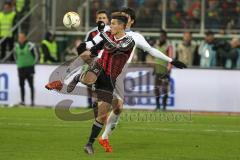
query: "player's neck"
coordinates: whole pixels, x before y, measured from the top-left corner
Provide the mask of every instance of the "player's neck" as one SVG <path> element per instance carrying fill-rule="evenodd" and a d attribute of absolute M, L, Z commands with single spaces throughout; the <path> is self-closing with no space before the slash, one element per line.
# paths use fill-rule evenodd
<path fill-rule="evenodd" d="M 131 30 L 130 26 L 127 26 L 125 30 Z"/>
<path fill-rule="evenodd" d="M 124 30 L 122 31 L 117 32 L 114 36 L 116 39 L 119 39 L 123 37 L 124 35 L 125 37 L 125 33 L 126 34 Z"/>

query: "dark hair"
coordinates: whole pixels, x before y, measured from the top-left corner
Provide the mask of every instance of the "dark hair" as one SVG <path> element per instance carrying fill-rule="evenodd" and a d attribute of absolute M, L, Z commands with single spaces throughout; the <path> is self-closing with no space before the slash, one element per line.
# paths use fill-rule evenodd
<path fill-rule="evenodd" d="M 125 26 L 128 22 L 128 17 L 127 17 L 119 12 L 114 12 L 113 14 L 112 12 L 111 18 L 113 19 L 117 19 L 117 20 L 122 22 L 122 24 L 123 22 Z"/>
<path fill-rule="evenodd" d="M 160 30 L 160 34 L 166 36 L 167 36 L 167 34 L 166 30 Z"/>
<path fill-rule="evenodd" d="M 204 34 L 207 36 L 214 36 L 214 32 L 210 31 L 208 31 Z"/>
<path fill-rule="evenodd" d="M 101 14 L 106 14 L 109 19 L 109 15 L 107 11 L 105 10 L 98 10 L 96 13 L 96 15 Z"/>
<path fill-rule="evenodd" d="M 134 25 L 136 24 L 136 17 L 135 12 L 132 8 L 126 7 L 125 7 L 121 9 L 121 12 L 123 12 L 127 14 L 131 17 L 132 20 L 134 20 L 133 26 Z"/>
<path fill-rule="evenodd" d="M 51 38 L 49 37 L 54 37 L 54 34 L 50 33 L 52 32 L 47 32 L 45 35 L 45 39 L 48 40 Z"/>

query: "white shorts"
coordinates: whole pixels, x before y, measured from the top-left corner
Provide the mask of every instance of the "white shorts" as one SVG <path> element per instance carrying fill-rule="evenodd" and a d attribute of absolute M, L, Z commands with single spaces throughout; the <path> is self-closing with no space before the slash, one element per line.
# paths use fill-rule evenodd
<path fill-rule="evenodd" d="M 124 83 L 122 79 L 118 78 L 117 79 L 115 84 L 115 88 L 113 92 L 113 95 L 115 99 L 122 100 L 123 102 L 124 98 Z"/>
<path fill-rule="evenodd" d="M 128 67 L 128 65 L 125 65 L 125 66 L 122 71 L 120 75 L 117 77 L 115 85 L 115 90 L 114 88 L 113 94 L 114 98 L 120 100 L 124 101 L 124 80 L 127 72 L 126 71 Z"/>

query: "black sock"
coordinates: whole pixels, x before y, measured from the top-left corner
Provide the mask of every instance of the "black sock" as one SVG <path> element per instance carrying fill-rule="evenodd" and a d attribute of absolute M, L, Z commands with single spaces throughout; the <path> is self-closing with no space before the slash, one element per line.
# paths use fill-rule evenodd
<path fill-rule="evenodd" d="M 92 106 L 94 114 L 94 117 L 97 118 L 98 114 L 98 103 L 96 102 L 94 102 Z"/>
<path fill-rule="evenodd" d="M 92 127 L 91 135 L 90 135 L 88 143 L 91 144 L 93 144 L 95 140 L 100 133 L 102 129 L 103 125 L 104 124 L 98 123 L 100 122 L 95 121 Z"/>

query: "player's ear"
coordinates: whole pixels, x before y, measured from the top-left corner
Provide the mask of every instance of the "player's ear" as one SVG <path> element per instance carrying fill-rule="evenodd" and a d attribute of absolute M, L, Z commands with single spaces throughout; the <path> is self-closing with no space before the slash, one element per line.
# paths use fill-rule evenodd
<path fill-rule="evenodd" d="M 127 24 L 123 24 L 124 31 L 126 28 Z"/>
<path fill-rule="evenodd" d="M 125 31 L 126 25 L 123 23 L 119 24 L 121 25 L 121 29 L 122 27 Z"/>

